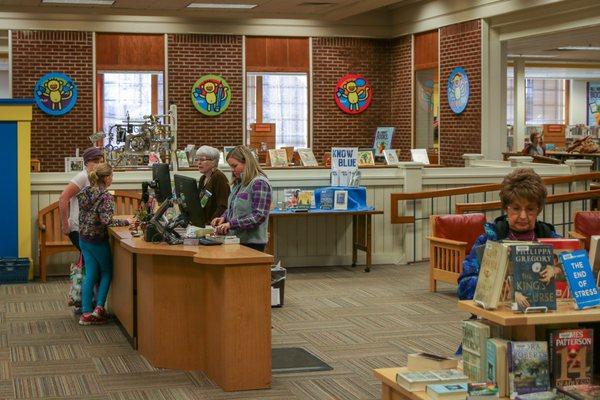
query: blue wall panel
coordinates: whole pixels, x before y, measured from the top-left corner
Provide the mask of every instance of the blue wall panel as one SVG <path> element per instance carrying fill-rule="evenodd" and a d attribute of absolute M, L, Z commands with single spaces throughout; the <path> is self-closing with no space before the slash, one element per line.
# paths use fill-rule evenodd
<path fill-rule="evenodd" d="M 0 160 L 0 256 L 5 257 L 18 257 L 18 206 L 17 151 L 17 122 L 0 122 Z"/>

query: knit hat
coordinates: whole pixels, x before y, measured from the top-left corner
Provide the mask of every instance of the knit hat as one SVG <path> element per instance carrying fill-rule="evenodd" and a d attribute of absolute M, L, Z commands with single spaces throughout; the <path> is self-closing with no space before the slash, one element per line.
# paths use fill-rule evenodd
<path fill-rule="evenodd" d="M 100 149 L 96 147 L 90 147 L 83 152 L 83 156 L 84 164 L 86 164 L 90 161 L 97 158 L 102 157 L 104 156 L 103 151 Z"/>

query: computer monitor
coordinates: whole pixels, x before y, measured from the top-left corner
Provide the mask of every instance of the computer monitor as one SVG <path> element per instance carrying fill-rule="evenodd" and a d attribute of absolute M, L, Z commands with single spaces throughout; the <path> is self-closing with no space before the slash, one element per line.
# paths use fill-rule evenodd
<path fill-rule="evenodd" d="M 186 176 L 175 174 L 174 177 L 176 198 L 179 200 L 179 205 L 181 213 L 185 215 L 189 223 L 195 226 L 200 226 L 204 224 L 202 209 L 200 202 L 200 196 L 196 179 Z"/>
<path fill-rule="evenodd" d="M 157 186 L 155 189 L 155 194 L 156 200 L 160 203 L 167 199 L 171 197 L 172 191 L 170 177 L 169 164 L 165 163 L 157 163 L 152 165 L 152 178 L 154 182 L 156 182 Z"/>

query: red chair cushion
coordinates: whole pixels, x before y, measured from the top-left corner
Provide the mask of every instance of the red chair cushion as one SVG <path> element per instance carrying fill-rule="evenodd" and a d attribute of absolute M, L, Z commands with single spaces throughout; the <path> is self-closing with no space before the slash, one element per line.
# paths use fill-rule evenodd
<path fill-rule="evenodd" d="M 590 244 L 590 236 L 595 235 L 600 235 L 600 211 L 581 211 L 576 213 L 574 219 L 574 226 L 576 231 L 582 234 L 586 237 L 585 242 L 585 246 L 587 250 L 589 250 Z"/>
<path fill-rule="evenodd" d="M 466 242 L 466 251 L 469 252 L 478 236 L 484 233 L 484 225 L 486 222 L 485 214 L 476 213 L 472 214 L 461 214 L 441 215 L 435 216 L 432 235 L 437 237 Z"/>

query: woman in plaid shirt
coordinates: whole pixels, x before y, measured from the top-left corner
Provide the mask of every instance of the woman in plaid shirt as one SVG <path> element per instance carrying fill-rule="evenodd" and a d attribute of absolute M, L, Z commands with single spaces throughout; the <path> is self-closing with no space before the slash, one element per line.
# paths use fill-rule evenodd
<path fill-rule="evenodd" d="M 217 234 L 234 234 L 240 238 L 240 243 L 246 246 L 264 252 L 268 237 L 268 217 L 271 206 L 272 190 L 268 180 L 250 149 L 245 146 L 237 146 L 227 154 L 227 161 L 232 171 L 232 188 L 228 200 L 228 207 L 222 216 L 212 220 L 211 225 L 216 227 Z"/>

